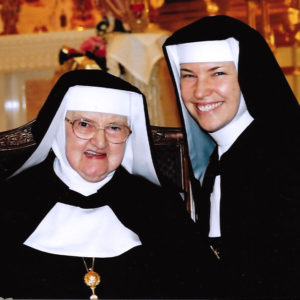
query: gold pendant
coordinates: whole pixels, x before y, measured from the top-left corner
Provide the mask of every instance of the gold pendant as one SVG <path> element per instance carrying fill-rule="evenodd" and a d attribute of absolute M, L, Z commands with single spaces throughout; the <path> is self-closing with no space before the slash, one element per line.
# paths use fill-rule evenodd
<path fill-rule="evenodd" d="M 90 287 L 92 291 L 92 295 L 90 297 L 91 300 L 97 300 L 98 298 L 96 294 L 95 293 L 95 289 L 98 284 L 99 286 L 100 280 L 101 282 L 100 275 L 96 272 L 94 272 L 92 268 L 90 268 L 88 273 L 85 274 L 84 279 L 85 284 Z"/>

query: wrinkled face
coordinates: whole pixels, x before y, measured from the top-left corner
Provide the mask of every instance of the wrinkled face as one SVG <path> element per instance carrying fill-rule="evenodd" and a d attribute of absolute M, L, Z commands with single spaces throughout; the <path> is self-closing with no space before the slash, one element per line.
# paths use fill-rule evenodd
<path fill-rule="evenodd" d="M 239 87 L 237 71 L 233 62 L 204 62 L 200 63 L 187 63 L 181 64 L 180 81 L 181 95 L 187 109 L 192 116 L 198 123 L 202 129 L 208 132 L 213 132 L 227 125 L 234 117 L 238 110 L 241 92 Z"/>
<path fill-rule="evenodd" d="M 121 164 L 125 149 L 125 143 L 114 144 L 107 141 L 104 130 L 98 130 L 93 137 L 87 140 L 78 137 L 74 134 L 71 123 L 65 122 L 66 128 L 66 154 L 68 161 L 72 168 L 80 174 L 82 178 L 90 182 L 97 182 L 105 178 L 107 174 L 113 171 Z M 88 122 L 96 123 L 99 127 L 103 128 L 107 125 L 112 124 L 127 125 L 127 117 L 114 114 L 110 114 L 94 112 L 74 111 L 68 111 L 66 117 L 71 120 L 81 119 Z"/>

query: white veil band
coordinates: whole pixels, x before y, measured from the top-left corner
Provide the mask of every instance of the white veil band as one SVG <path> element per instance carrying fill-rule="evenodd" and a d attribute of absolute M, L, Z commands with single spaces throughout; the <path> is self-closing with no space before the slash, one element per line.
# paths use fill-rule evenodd
<path fill-rule="evenodd" d="M 179 60 L 179 64 L 185 63 L 202 62 L 207 62 L 234 61 L 234 54 L 232 51 L 231 46 L 236 40 L 232 38 L 226 40 L 197 42 L 185 43 L 177 45 L 177 51 Z"/>
<path fill-rule="evenodd" d="M 65 96 L 63 101 L 66 101 L 66 110 L 81 111 L 99 112 L 106 113 L 111 113 L 121 115 L 128 117 L 130 116 L 130 92 L 126 91 L 100 87 L 80 86 L 74 86 L 69 89 Z"/>

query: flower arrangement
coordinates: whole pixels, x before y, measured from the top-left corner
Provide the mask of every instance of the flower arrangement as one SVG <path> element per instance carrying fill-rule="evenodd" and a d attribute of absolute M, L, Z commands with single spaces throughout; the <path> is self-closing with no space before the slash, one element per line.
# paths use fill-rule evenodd
<path fill-rule="evenodd" d="M 106 62 L 106 55 L 107 43 L 104 37 L 98 36 L 92 36 L 86 40 L 80 45 L 80 49 L 83 54 L 91 59 L 95 60 L 102 70 L 107 71 Z"/>
<path fill-rule="evenodd" d="M 72 70 L 85 69 L 99 69 L 107 71 L 106 64 L 106 57 L 98 57 L 91 52 L 83 53 L 76 49 L 67 46 L 63 46 L 59 52 L 59 65 L 56 69 L 53 79 L 53 85 L 63 74 Z"/>
<path fill-rule="evenodd" d="M 106 66 L 106 51 L 107 45 L 106 41 L 103 37 L 99 36 L 93 36 L 82 42 L 80 46 L 80 50 L 75 49 L 67 46 L 63 46 L 60 50 L 59 55 L 59 63 L 65 67 L 69 68 L 71 64 L 71 69 L 79 68 L 78 64 L 82 65 L 84 63 L 86 66 L 86 68 L 93 68 L 97 66 L 104 71 L 108 70 Z M 84 66 L 80 66 L 81 69 Z"/>
<path fill-rule="evenodd" d="M 105 58 L 106 54 L 106 52 L 107 44 L 105 39 L 99 36 L 92 36 L 83 42 L 80 46 L 80 50 L 84 53 L 89 52 L 100 58 Z"/>

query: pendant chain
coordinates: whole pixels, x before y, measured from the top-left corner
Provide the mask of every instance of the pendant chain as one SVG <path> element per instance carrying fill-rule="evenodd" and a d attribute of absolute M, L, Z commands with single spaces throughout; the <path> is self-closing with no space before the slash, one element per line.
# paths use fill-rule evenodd
<path fill-rule="evenodd" d="M 82 258 L 83 262 L 87 272 L 89 272 L 89 270 L 94 270 L 94 265 L 95 259 L 93 256 L 92 261 L 92 267 L 90 268 L 88 268 L 87 264 L 83 256 Z"/>

